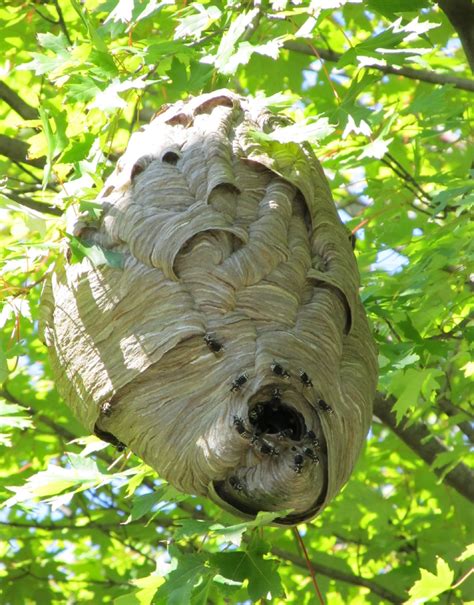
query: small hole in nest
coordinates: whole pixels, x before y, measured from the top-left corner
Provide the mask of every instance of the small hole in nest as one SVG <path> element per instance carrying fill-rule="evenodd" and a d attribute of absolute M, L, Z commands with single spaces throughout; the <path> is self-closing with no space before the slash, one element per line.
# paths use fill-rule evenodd
<path fill-rule="evenodd" d="M 279 403 L 268 402 L 262 405 L 257 418 L 254 420 L 253 425 L 258 432 L 269 435 L 282 433 L 284 430 L 290 440 L 300 441 L 306 433 L 306 427 L 303 415 L 293 408 L 287 405 Z"/>
<path fill-rule="evenodd" d="M 104 198 L 109 196 L 114 190 L 114 186 L 110 185 L 109 185 L 104 192 L 102 196 Z"/>
<path fill-rule="evenodd" d="M 206 100 L 199 105 L 195 110 L 195 115 L 199 115 L 205 113 L 210 114 L 215 107 L 219 106 L 223 106 L 233 108 L 234 104 L 232 98 L 226 95 L 219 95 Z"/>
<path fill-rule="evenodd" d="M 140 174 L 146 170 L 146 169 L 153 160 L 153 157 L 149 155 L 144 155 L 138 159 L 135 163 L 132 168 L 130 177 L 132 181 Z"/>
<path fill-rule="evenodd" d="M 180 157 L 177 153 L 172 151 L 168 151 L 163 155 L 162 160 L 164 162 L 172 165 L 176 165 Z"/>
<path fill-rule="evenodd" d="M 172 126 L 179 125 L 187 127 L 191 125 L 192 121 L 192 118 L 184 113 L 180 113 L 176 114 L 167 120 L 166 123 L 167 124 Z"/>

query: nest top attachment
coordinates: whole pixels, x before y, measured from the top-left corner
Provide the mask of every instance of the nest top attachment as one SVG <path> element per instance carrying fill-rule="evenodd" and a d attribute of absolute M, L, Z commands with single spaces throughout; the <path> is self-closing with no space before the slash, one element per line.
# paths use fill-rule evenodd
<path fill-rule="evenodd" d="M 162 108 L 153 121 L 132 136 L 128 147 L 97 199 L 103 208 L 99 222 L 75 213 L 71 231 L 87 245 L 101 247 L 105 261 L 94 264 L 88 257 L 77 263 L 59 262 L 43 296 L 42 328 L 59 390 L 69 406 L 88 429 L 119 447 L 127 446 L 181 491 L 210 497 L 222 507 L 248 518 L 260 511 L 286 511 L 276 521 L 283 524 L 299 523 L 319 513 L 336 495 L 350 476 L 370 424 L 377 374 L 375 348 L 358 295 L 359 278 L 348 234 L 338 217 L 325 176 L 309 145 L 281 144 L 267 135 L 290 122 L 252 100 L 223 89 Z"/>

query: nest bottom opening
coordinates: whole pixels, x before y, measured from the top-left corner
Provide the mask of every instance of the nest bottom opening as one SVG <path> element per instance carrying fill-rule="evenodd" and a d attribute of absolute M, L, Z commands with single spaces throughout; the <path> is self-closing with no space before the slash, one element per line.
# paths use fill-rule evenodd
<path fill-rule="evenodd" d="M 306 433 L 306 425 L 302 414 L 290 406 L 283 403 L 266 402 L 262 404 L 257 404 L 249 414 L 250 421 L 254 428 L 257 434 L 263 434 L 274 435 L 284 433 L 289 440 L 300 441 Z"/>

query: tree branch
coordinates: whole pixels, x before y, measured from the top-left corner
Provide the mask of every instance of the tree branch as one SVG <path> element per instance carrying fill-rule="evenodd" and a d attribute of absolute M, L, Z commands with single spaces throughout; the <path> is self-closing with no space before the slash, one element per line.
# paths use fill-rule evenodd
<path fill-rule="evenodd" d="M 56 207 L 46 203 L 37 202 L 37 201 L 26 198 L 17 194 L 13 192 L 8 192 L 4 190 L 0 192 L 0 196 L 2 195 L 6 197 L 16 203 L 20 205 L 42 213 L 48 214 L 56 216 L 62 216 L 63 212 L 62 210 Z"/>
<path fill-rule="evenodd" d="M 474 5 L 471 0 L 437 0 L 438 5 L 446 15 L 454 28 L 458 34 L 465 53 L 472 71 L 474 72 Z"/>
<path fill-rule="evenodd" d="M 28 521 L 28 523 L 12 521 L 0 521 L 0 526 L 22 529 L 35 529 L 52 532 L 66 530 L 70 532 L 95 529 L 103 531 L 116 530 L 118 522 L 108 523 L 98 523 L 92 522 L 82 525 L 67 524 L 63 523 L 60 524 Z M 169 526 L 173 525 L 174 523 L 172 519 L 164 517 L 159 517 L 157 523 L 157 524 L 162 522 Z M 138 525 L 142 524 L 142 521 L 138 520 L 127 523 L 127 527 L 131 525 Z"/>
<path fill-rule="evenodd" d="M 474 80 L 438 73 L 434 71 L 415 69 L 404 67 L 396 67 L 392 65 L 372 65 L 366 67 L 369 69 L 374 69 L 382 72 L 386 74 L 391 74 L 405 77 L 411 79 L 427 82 L 433 84 L 452 84 L 456 88 L 469 91 L 474 91 Z M 283 47 L 291 51 L 312 56 L 319 59 L 320 58 L 332 62 L 337 62 L 341 58 L 342 54 L 330 50 L 319 48 L 315 48 L 309 43 L 298 41 L 288 41 L 284 43 Z"/>
<path fill-rule="evenodd" d="M 377 393 L 374 403 L 374 414 L 387 426 L 427 464 L 431 465 L 439 454 L 449 452 L 448 448 L 436 437 L 432 435 L 427 426 L 422 422 L 416 422 L 407 427 L 407 419 L 402 420 L 397 426 L 395 413 L 391 410 L 396 400 L 392 397 L 385 398 L 381 393 Z M 443 482 L 451 486 L 460 494 L 474 503 L 474 473 L 461 461 L 457 466 L 443 477 Z M 443 470 L 437 468 L 432 471 L 439 476 L 443 476 Z"/>
<path fill-rule="evenodd" d="M 45 158 L 28 159 L 27 157 L 29 146 L 26 142 L 0 134 L 0 154 L 15 162 L 21 162 L 37 168 L 43 168 L 45 164 Z"/>
<path fill-rule="evenodd" d="M 53 0 L 58 16 L 58 22 L 60 26 L 68 41 L 69 45 L 71 45 L 72 41 L 65 22 L 58 0 Z"/>
<path fill-rule="evenodd" d="M 377 583 L 373 581 L 360 576 L 329 567 L 311 560 L 309 562 L 314 572 L 353 585 L 367 587 L 372 593 L 377 595 L 390 603 L 398 604 L 403 603 L 404 598 L 396 594 Z M 303 557 L 288 551 L 275 547 L 270 550 L 276 556 L 306 570 L 307 564 Z"/>
<path fill-rule="evenodd" d="M 25 102 L 17 93 L 4 83 L 0 81 L 0 99 L 4 101 L 17 113 L 23 118 L 27 120 L 32 120 L 38 118 L 38 113 L 36 109 Z"/>
<path fill-rule="evenodd" d="M 438 399 L 438 406 L 448 417 L 452 417 L 462 415 L 467 416 L 467 413 L 463 410 L 452 404 L 450 401 L 442 399 Z M 460 421 L 456 423 L 459 428 L 466 436 L 473 445 L 474 443 L 474 430 L 471 426 L 470 421 Z"/>

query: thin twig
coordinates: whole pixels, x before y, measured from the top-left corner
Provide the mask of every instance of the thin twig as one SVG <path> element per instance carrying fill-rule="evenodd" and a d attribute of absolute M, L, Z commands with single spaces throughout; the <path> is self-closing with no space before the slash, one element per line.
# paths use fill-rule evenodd
<path fill-rule="evenodd" d="M 378 596 L 391 603 L 397 604 L 401 604 L 405 599 L 372 580 L 330 567 L 315 561 L 311 560 L 310 565 L 315 572 L 342 582 L 357 586 L 362 586 L 369 589 L 371 593 Z M 271 553 L 283 560 L 288 561 L 303 569 L 307 569 L 307 563 L 303 557 L 288 551 L 276 547 L 272 547 Z"/>
<path fill-rule="evenodd" d="M 456 88 L 469 91 L 474 93 L 474 80 L 459 77 L 433 71 L 408 68 L 409 67 L 397 67 L 390 65 L 374 65 L 367 66 L 368 69 L 373 69 L 388 74 L 401 76 L 420 81 L 428 82 L 432 84 L 451 84 Z M 306 42 L 298 41 L 286 41 L 283 46 L 287 50 L 316 57 L 314 50 L 317 50 L 318 56 L 326 61 L 337 62 L 344 55 L 330 50 L 320 48 L 314 49 Z"/>
<path fill-rule="evenodd" d="M 58 23 L 58 21 L 54 19 L 43 14 L 37 7 L 33 6 L 33 10 L 44 20 L 53 25 L 57 25 Z"/>
<path fill-rule="evenodd" d="M 412 183 L 412 178 L 407 178 L 405 171 L 400 170 L 397 166 L 392 165 L 385 155 L 384 157 L 381 158 L 381 162 L 383 163 L 393 171 L 403 181 L 404 185 L 419 201 L 425 205 L 428 205 L 428 203 L 424 198 L 420 192 L 419 189 L 414 187 Z"/>
<path fill-rule="evenodd" d="M 315 573 L 310 561 L 307 550 L 301 535 L 296 525 L 293 529 L 297 540 L 302 548 L 306 562 L 308 570 L 310 574 L 315 591 L 320 601 L 321 605 L 324 605 L 324 600 L 320 591 L 316 578 Z"/>
<path fill-rule="evenodd" d="M 386 157 L 389 161 L 394 163 L 400 170 L 405 176 L 406 180 L 408 180 L 420 193 L 427 201 L 427 203 L 432 203 L 432 197 L 426 192 L 424 190 L 419 184 L 416 180 L 405 168 L 392 154 L 386 152 Z"/>
<path fill-rule="evenodd" d="M 20 205 L 45 214 L 53 215 L 58 217 L 63 215 L 63 211 L 56 207 L 46 203 L 43 203 L 20 196 L 13 192 L 3 191 L 0 194 L 6 197 L 16 203 Z"/>
<path fill-rule="evenodd" d="M 36 109 L 24 101 L 16 92 L 3 82 L 0 82 L 0 99 L 4 101 L 19 115 L 26 120 L 32 120 L 38 118 L 38 113 Z"/>
<path fill-rule="evenodd" d="M 12 162 L 22 171 L 33 179 L 35 183 L 36 183 L 40 185 L 42 184 L 42 179 L 38 177 L 34 174 L 20 162 L 13 160 Z M 48 183 L 48 184 L 47 188 L 50 189 L 55 190 L 51 183 Z M 8 178 L 12 178 L 10 175 Z"/>
<path fill-rule="evenodd" d="M 13 138 L 0 134 L 0 154 L 8 158 L 13 161 L 21 162 L 39 168 L 43 168 L 45 164 L 45 157 L 30 159 L 27 157 L 29 148 L 29 144 L 21 140 Z"/>
<path fill-rule="evenodd" d="M 437 404 L 440 410 L 450 418 L 455 416 L 464 415 L 465 417 L 469 417 L 469 414 L 465 411 L 452 404 L 450 401 L 443 399 L 438 399 Z M 474 430 L 472 427 L 471 422 L 460 420 L 456 424 L 460 431 L 464 433 L 471 443 L 474 444 Z"/>
<path fill-rule="evenodd" d="M 60 26 L 68 41 L 69 45 L 71 45 L 72 41 L 67 28 L 66 24 L 64 20 L 63 14 L 59 4 L 58 0 L 53 0 L 58 16 L 58 22 Z"/>

